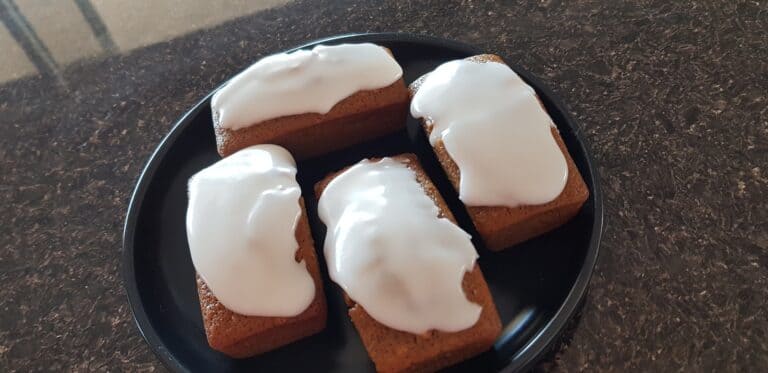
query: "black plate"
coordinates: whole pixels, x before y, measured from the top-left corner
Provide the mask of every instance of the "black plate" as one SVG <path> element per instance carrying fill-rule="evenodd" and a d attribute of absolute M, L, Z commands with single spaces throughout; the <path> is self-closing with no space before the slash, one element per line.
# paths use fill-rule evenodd
<path fill-rule="evenodd" d="M 137 324 L 143 336 L 163 363 L 175 371 L 370 371 L 374 369 L 348 317 L 338 288 L 323 274 L 329 306 L 327 328 L 321 333 L 272 352 L 249 359 L 234 360 L 210 349 L 205 339 L 185 230 L 188 178 L 196 172 L 218 160 L 212 128 L 209 95 L 181 118 L 155 151 L 141 175 L 129 207 L 124 235 L 123 275 L 130 304 Z M 520 371 L 531 367 L 554 343 L 570 319 L 575 315 L 584 296 L 597 257 L 601 234 L 603 209 L 597 174 L 577 125 L 554 95 L 535 78 L 512 63 L 513 67 L 538 93 L 557 126 L 574 160 L 591 191 L 590 198 L 576 218 L 557 230 L 501 253 L 490 253 L 475 241 L 481 255 L 479 262 L 489 285 L 505 328 L 491 351 L 456 366 L 450 370 L 493 371 Z M 414 120 L 409 118 L 407 131 L 319 158 L 299 163 L 298 179 L 303 189 L 317 246 L 321 248 L 325 231 L 317 218 L 312 185 L 326 174 L 369 156 L 392 155 L 408 151 L 417 153 L 463 227 L 473 234 L 474 229 Z M 407 84 L 445 61 L 481 53 L 473 47 L 435 38 L 398 34 L 363 34 L 342 36 L 317 41 L 301 47 L 348 42 L 373 42 L 390 48 L 404 69 Z"/>

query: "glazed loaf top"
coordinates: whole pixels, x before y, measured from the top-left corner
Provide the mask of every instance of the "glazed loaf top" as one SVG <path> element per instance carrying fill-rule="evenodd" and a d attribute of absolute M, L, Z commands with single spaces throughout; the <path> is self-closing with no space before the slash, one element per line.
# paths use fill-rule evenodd
<path fill-rule="evenodd" d="M 200 171 L 189 180 L 189 202 L 186 219 L 188 241 L 194 267 L 220 302 L 229 309 L 239 314 L 251 316 L 295 316 L 305 310 L 315 297 L 315 285 L 304 263 L 294 260 L 299 246 L 295 234 L 297 222 L 301 214 L 301 190 L 295 178 L 296 172 L 295 162 L 289 152 L 277 145 L 257 145 L 242 150 Z"/>
<path fill-rule="evenodd" d="M 231 130 L 236 130 L 251 126 L 263 121 L 290 115 L 309 113 L 326 114 L 339 102 L 359 91 L 388 87 L 402 77 L 402 69 L 386 48 L 374 44 L 362 43 L 331 46 L 319 45 L 310 50 L 300 50 L 289 53 L 280 53 L 263 58 L 234 77 L 215 93 L 211 100 L 212 115 L 215 125 Z"/>
<path fill-rule="evenodd" d="M 324 248 L 331 278 L 340 285 L 352 300 L 359 304 L 377 321 L 393 329 L 418 334 L 433 330 L 455 332 L 472 327 L 478 320 L 483 307 L 469 301 L 462 288 L 463 276 L 474 268 L 477 254 L 470 240 L 470 236 L 450 220 L 440 216 L 440 210 L 418 181 L 415 173 L 405 162 L 410 162 L 408 158 L 384 158 L 377 161 L 364 160 L 340 173 L 328 183 L 319 199 L 318 214 L 328 228 Z"/>
<path fill-rule="evenodd" d="M 450 61 L 441 65 L 414 84 L 416 90 L 411 103 L 411 112 L 414 117 L 423 119 L 431 129 L 429 138 L 433 147 L 440 141 L 460 170 L 459 196 L 462 201 L 469 206 L 503 206 L 512 207 L 543 204 L 553 200 L 562 192 L 568 178 L 567 163 L 552 134 L 553 122 L 540 103 L 534 90 L 528 85 L 509 67 L 497 58 L 493 59 L 488 56 L 476 56 L 468 59 Z"/>

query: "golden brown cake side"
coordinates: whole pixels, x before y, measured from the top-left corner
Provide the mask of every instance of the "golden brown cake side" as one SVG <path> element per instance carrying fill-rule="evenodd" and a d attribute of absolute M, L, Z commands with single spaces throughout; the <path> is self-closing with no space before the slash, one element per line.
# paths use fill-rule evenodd
<path fill-rule="evenodd" d="M 376 321 L 360 305 L 356 304 L 345 293 L 345 299 L 349 307 L 349 314 L 369 355 L 380 372 L 413 372 L 434 371 L 454 364 L 486 351 L 491 348 L 501 331 L 501 323 L 491 295 L 480 269 L 476 264 L 472 271 L 466 274 L 463 279 L 463 289 L 469 300 L 482 306 L 482 312 L 476 324 L 465 330 L 453 333 L 431 331 L 422 335 L 417 335 L 392 329 Z M 411 154 L 403 154 L 392 158 L 401 161 L 414 171 L 418 181 L 440 210 L 440 215 L 455 223 L 455 219 L 435 187 L 421 168 L 415 155 Z M 327 176 L 314 187 L 318 199 L 330 181 L 344 170 Z"/>
<path fill-rule="evenodd" d="M 295 317 L 271 317 L 245 316 L 231 311 L 218 301 L 200 276 L 197 276 L 197 286 L 204 326 L 209 345 L 214 349 L 234 358 L 243 358 L 269 351 L 316 333 L 325 328 L 327 311 L 320 270 L 309 226 L 303 199 L 300 202 L 302 213 L 296 228 L 296 237 L 299 247 L 296 253 L 296 261 L 304 260 L 315 285 L 315 298 L 305 311 Z"/>
<path fill-rule="evenodd" d="M 214 116 L 213 120 L 218 152 L 223 158 L 248 146 L 266 143 L 281 145 L 290 151 L 297 161 L 320 155 L 395 132 L 404 128 L 410 102 L 407 88 L 402 77 L 389 86 L 371 90 L 359 91 L 339 102 L 327 114 L 308 113 L 286 116 L 263 121 L 238 130 L 232 130 L 221 127 Z"/>
<path fill-rule="evenodd" d="M 528 205 L 512 208 L 501 206 L 466 206 L 467 211 L 484 243 L 489 250 L 498 251 L 527 240 L 552 230 L 564 224 L 575 216 L 589 196 L 589 191 L 585 183 L 556 128 L 552 128 L 552 134 L 566 160 L 568 171 L 568 177 L 565 187 L 559 196 L 546 204 L 536 205 Z M 438 140 L 433 149 L 444 170 L 455 189 L 459 191 L 460 179 L 460 170 L 448 153 L 442 141 Z M 468 60 L 480 62 L 495 62 L 504 63 L 500 57 L 488 54 L 469 57 Z M 409 86 L 411 96 L 415 95 L 427 75 L 424 75 Z M 426 121 L 422 120 L 422 127 L 428 137 L 431 133 L 432 127 Z"/>

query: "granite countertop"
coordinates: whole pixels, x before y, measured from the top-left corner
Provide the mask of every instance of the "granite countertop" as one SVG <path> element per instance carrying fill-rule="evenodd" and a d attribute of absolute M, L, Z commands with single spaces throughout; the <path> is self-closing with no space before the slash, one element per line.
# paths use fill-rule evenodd
<path fill-rule="evenodd" d="M 475 1 L 363 2 L 270 0 L 232 10 L 210 1 L 117 2 L 63 1 L 44 7 L 32 1 L 0 1 L 0 108 L 0 217 L 0 367 L 1 371 L 164 371 L 135 328 L 119 274 L 122 228 L 129 198 L 143 164 L 177 118 L 218 84 L 259 56 L 322 37 L 349 32 L 401 31 L 460 40 L 503 55 L 539 77 L 568 103 L 591 145 L 603 182 L 606 216 L 603 245 L 581 320 L 564 346 L 536 369 L 552 371 L 768 371 L 768 3 L 752 1 L 714 1 L 564 2 L 556 0 L 504 3 Z"/>

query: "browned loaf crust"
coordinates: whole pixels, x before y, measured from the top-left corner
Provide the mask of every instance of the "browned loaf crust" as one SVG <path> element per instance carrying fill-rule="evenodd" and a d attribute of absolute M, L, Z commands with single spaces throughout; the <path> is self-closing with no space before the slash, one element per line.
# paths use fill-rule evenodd
<path fill-rule="evenodd" d="M 542 205 L 528 205 L 512 208 L 500 206 L 466 206 L 469 215 L 486 246 L 490 250 L 498 251 L 542 234 L 561 226 L 575 216 L 589 196 L 589 191 L 586 185 L 556 128 L 552 128 L 552 134 L 566 159 L 568 170 L 568 177 L 565 187 L 559 196 L 554 200 Z M 460 172 L 458 166 L 449 155 L 442 141 L 438 141 L 433 149 L 445 172 L 456 190 L 459 190 L 460 180 Z M 504 63 L 502 59 L 495 55 L 486 54 L 469 57 L 468 60 L 480 62 L 495 62 Z M 426 76 L 425 74 L 409 86 L 411 96 L 415 95 Z M 431 132 L 432 128 L 426 121 L 422 119 L 422 126 L 428 137 Z"/>
<path fill-rule="evenodd" d="M 327 114 L 308 113 L 281 117 L 263 121 L 235 131 L 222 128 L 214 114 L 213 120 L 218 152 L 223 158 L 249 146 L 266 143 L 281 145 L 291 152 L 295 159 L 300 160 L 306 159 L 389 134 L 404 128 L 410 100 L 405 84 L 402 78 L 389 86 L 373 90 L 359 91 L 336 104 Z"/>
<path fill-rule="evenodd" d="M 299 246 L 296 255 L 297 261 L 304 260 L 316 286 L 315 298 L 305 311 L 295 317 L 270 317 L 248 316 L 238 314 L 224 307 L 213 294 L 200 276 L 197 276 L 197 285 L 204 326 L 209 345 L 214 349 L 234 358 L 244 358 L 272 350 L 316 333 L 325 328 L 327 311 L 320 271 L 308 222 L 303 197 L 300 201 L 302 213 L 296 228 L 296 236 Z"/>
<path fill-rule="evenodd" d="M 464 275 L 462 287 L 469 300 L 482 306 L 482 312 L 476 325 L 462 331 L 451 333 L 432 330 L 422 335 L 417 335 L 392 329 L 376 321 L 359 305 L 345 295 L 350 317 L 357 330 L 368 353 L 379 372 L 414 372 L 435 371 L 477 355 L 491 348 L 501 331 L 501 323 L 493 299 L 477 263 L 472 271 Z M 415 154 L 401 154 L 393 158 L 406 164 L 416 173 L 417 179 L 426 192 L 439 208 L 441 217 L 445 217 L 455 223 L 455 219 L 437 190 L 419 164 Z M 314 187 L 318 199 L 328 183 L 344 170 L 327 176 Z"/>

